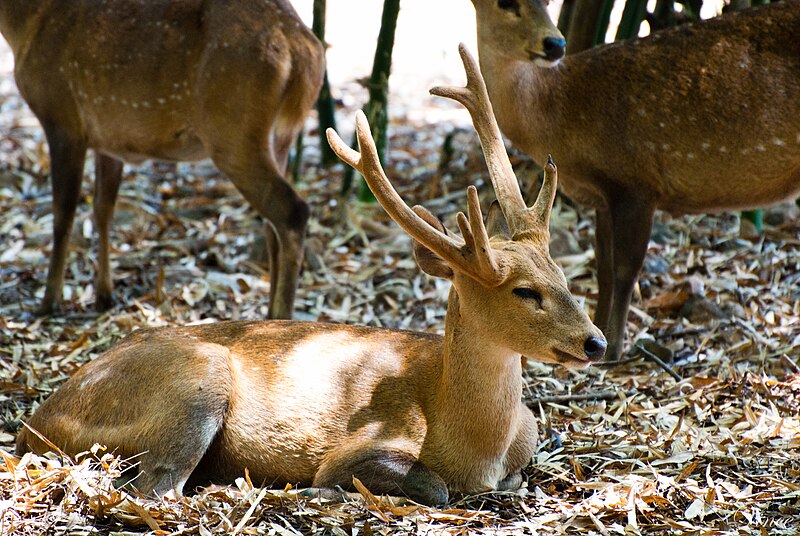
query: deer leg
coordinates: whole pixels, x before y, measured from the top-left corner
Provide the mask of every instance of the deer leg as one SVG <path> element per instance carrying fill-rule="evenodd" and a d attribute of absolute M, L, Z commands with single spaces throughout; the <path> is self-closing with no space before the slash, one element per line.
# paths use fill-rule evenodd
<path fill-rule="evenodd" d="M 428 505 L 442 505 L 448 502 L 449 496 L 447 485 L 441 477 L 408 452 L 391 447 L 361 446 L 341 447 L 328 454 L 316 474 L 313 484 L 314 488 L 331 488 L 338 486 L 346 490 L 353 490 L 353 477 L 357 478 L 373 493 L 408 497 L 417 502 Z"/>
<path fill-rule="evenodd" d="M 521 403 L 520 407 L 521 415 L 521 422 L 519 430 L 508 450 L 505 463 L 506 477 L 496 487 L 501 490 L 518 490 L 522 483 L 522 469 L 529 464 L 535 453 L 538 442 L 538 424 L 532 412 Z"/>
<path fill-rule="evenodd" d="M 271 279 L 269 318 L 291 318 L 292 314 L 295 291 L 303 256 L 303 243 L 309 212 L 308 205 L 284 179 L 275 166 L 262 150 L 254 151 L 250 153 L 257 156 L 247 158 L 244 162 L 232 161 L 235 157 L 225 153 L 215 154 L 213 158 L 217 166 L 229 177 L 246 199 L 268 222 L 266 232 L 270 263 Z"/>
<path fill-rule="evenodd" d="M 621 198 L 611 208 L 611 213 L 613 236 L 613 249 L 614 273 L 612 302 L 608 320 L 608 328 L 606 334 L 608 341 L 607 360 L 618 360 L 622 352 L 628 311 L 634 287 L 645 257 L 650 237 L 654 208 L 649 202 L 634 198 Z"/>
<path fill-rule="evenodd" d="M 218 411 L 210 411 L 203 414 L 192 414 L 180 424 L 171 426 L 165 423 L 161 438 L 154 441 L 151 449 L 143 454 L 136 476 L 124 485 L 129 488 L 133 488 L 148 496 L 162 496 L 172 490 L 178 495 L 182 494 L 185 485 L 203 459 L 221 427 L 224 408 L 216 408 Z M 166 437 L 176 438 L 176 442 L 165 441 Z"/>
<path fill-rule="evenodd" d="M 108 310 L 113 304 L 113 284 L 109 258 L 110 244 L 110 232 L 117 196 L 122 178 L 123 163 L 119 160 L 109 156 L 97 153 L 95 161 L 94 210 L 95 221 L 98 228 L 98 264 L 96 280 L 96 302 L 95 306 L 98 311 Z"/>
<path fill-rule="evenodd" d="M 61 303 L 65 268 L 71 230 L 80 193 L 86 150 L 86 145 L 80 138 L 56 124 L 46 121 L 42 121 L 49 148 L 51 163 L 51 177 L 53 197 L 52 203 L 53 211 L 53 244 L 48 269 L 45 293 L 42 303 L 37 310 L 38 315 L 50 314 Z"/>
<path fill-rule="evenodd" d="M 594 323 L 605 333 L 608 328 L 608 323 L 614 292 L 614 269 L 612 220 L 609 211 L 604 209 L 596 209 L 595 259 L 598 287 L 598 296 L 597 305 L 595 310 Z"/>

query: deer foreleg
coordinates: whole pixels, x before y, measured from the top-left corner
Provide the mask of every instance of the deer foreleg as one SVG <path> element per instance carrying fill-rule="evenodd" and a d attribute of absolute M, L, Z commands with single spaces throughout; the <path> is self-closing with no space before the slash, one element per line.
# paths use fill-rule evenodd
<path fill-rule="evenodd" d="M 422 463 L 413 455 L 397 448 L 376 446 L 357 445 L 353 447 L 341 447 L 328 454 L 319 469 L 312 485 L 318 488 L 333 488 L 337 486 L 347 490 L 353 490 L 353 477 L 357 478 L 373 493 L 408 497 L 417 502 L 429 505 L 439 505 L 448 503 L 449 496 L 447 485 L 441 477 Z"/>

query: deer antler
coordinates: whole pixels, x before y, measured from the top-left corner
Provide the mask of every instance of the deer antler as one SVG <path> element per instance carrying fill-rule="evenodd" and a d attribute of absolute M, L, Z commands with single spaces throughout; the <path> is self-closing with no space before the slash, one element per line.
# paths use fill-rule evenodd
<path fill-rule="evenodd" d="M 542 235 L 549 236 L 549 219 L 550 211 L 557 186 L 557 176 L 555 166 L 549 156 L 545 171 L 544 182 L 537 200 L 531 208 L 526 207 L 504 145 L 489 99 L 485 83 L 476 61 L 462 43 L 458 46 L 467 77 L 466 87 L 435 87 L 430 90 L 431 94 L 455 100 L 463 105 L 469 111 L 475 128 L 479 136 L 493 185 L 499 202 L 514 239 L 518 239 L 532 235 Z"/>
<path fill-rule="evenodd" d="M 406 204 L 392 186 L 382 168 L 366 117 L 360 110 L 356 115 L 356 130 L 360 152 L 353 150 L 330 127 L 326 132 L 329 144 L 340 159 L 351 166 L 363 175 L 376 198 L 393 220 L 413 238 L 437 254 L 454 269 L 467 275 L 487 287 L 497 286 L 504 280 L 506 272 L 496 261 L 483 220 L 476 187 L 468 186 L 468 218 L 460 211 L 456 217 L 464 241 L 445 234 L 434 228 Z"/>

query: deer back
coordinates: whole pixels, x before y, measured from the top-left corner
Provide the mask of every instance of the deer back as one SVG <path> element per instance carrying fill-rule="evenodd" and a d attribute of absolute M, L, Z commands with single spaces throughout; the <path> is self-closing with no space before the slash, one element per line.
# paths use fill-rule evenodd
<path fill-rule="evenodd" d="M 679 213 L 761 206 L 783 200 L 800 190 L 800 52 L 800 2 L 792 0 L 654 33 L 646 38 L 607 45 L 568 56 L 553 69 L 539 68 L 522 59 L 520 51 L 507 50 L 505 58 L 486 45 L 481 46 L 481 61 L 500 124 L 513 143 L 541 162 L 548 151 L 558 156 L 565 190 L 579 201 L 602 207 L 609 192 L 634 186 L 642 197 L 654 200 L 658 208 Z M 531 120 L 543 128 L 529 128 Z"/>

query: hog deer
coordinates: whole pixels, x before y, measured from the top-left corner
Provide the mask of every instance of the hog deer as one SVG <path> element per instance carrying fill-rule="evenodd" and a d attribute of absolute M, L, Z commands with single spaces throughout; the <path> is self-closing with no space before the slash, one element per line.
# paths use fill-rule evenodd
<path fill-rule="evenodd" d="M 418 266 L 431 275 L 452 280 L 444 336 L 390 329 L 285 321 L 239 321 L 189 327 L 139 330 L 74 375 L 38 408 L 28 424 L 67 453 L 80 453 L 99 441 L 125 456 L 142 453 L 135 487 L 144 492 L 159 494 L 212 481 L 230 482 L 247 468 L 254 482 L 351 488 L 354 475 L 375 493 L 400 494 L 426 504 L 444 504 L 451 493 L 518 488 L 521 482 L 520 470 L 529 462 L 537 442 L 537 425 L 532 413 L 522 402 L 521 356 L 580 369 L 603 358 L 607 342 L 569 292 L 563 274 L 548 254 L 549 215 L 556 189 L 556 168 L 548 163 L 542 190 L 531 209 L 524 205 L 475 60 L 461 50 L 468 80 L 466 88 L 437 88 L 434 93 L 456 99 L 468 108 L 483 146 L 500 207 L 494 204 L 484 225 L 476 187 L 468 187 L 468 216 L 457 214 L 462 238 L 449 234 L 437 218 L 420 206 L 410 209 L 392 187 L 381 166 L 365 115 L 356 115 L 359 152 L 349 148 L 332 129 L 328 131 L 329 143 L 341 159 L 362 173 L 383 208 L 413 239 Z M 25 428 L 18 436 L 17 452 L 48 450 L 38 435 Z"/>
<path fill-rule="evenodd" d="M 627 314 L 634 286 L 647 249 L 655 209 L 675 214 L 712 212 L 760 207 L 798 196 L 800 188 L 800 0 L 789 0 L 659 32 L 643 39 L 603 46 L 563 58 L 565 41 L 538 0 L 472 0 L 476 11 L 480 63 L 500 128 L 513 144 L 539 162 L 550 152 L 558 159 L 564 191 L 573 199 L 597 209 L 596 255 L 599 296 L 594 319 L 608 337 L 608 357 L 618 358 L 622 350 Z"/>
<path fill-rule="evenodd" d="M 122 161 L 137 162 L 150 158 L 184 162 L 209 157 L 267 222 L 266 230 L 271 276 L 269 317 L 290 319 L 298 273 L 301 264 L 308 207 L 284 178 L 289 148 L 320 90 L 324 69 L 324 53 L 322 45 L 299 18 L 287 0 L 183 0 L 72 0 L 66 3 L 42 0 L 0 1 L 0 30 L 13 49 L 18 89 L 41 123 L 48 141 L 52 172 L 54 238 L 44 297 L 37 312 L 49 314 L 61 301 L 69 237 L 79 196 L 87 147 L 96 151 L 93 211 L 100 238 L 96 282 L 96 308 L 101 311 L 112 306 L 112 277 L 109 258 L 109 236 L 115 203 L 122 176 Z"/>

